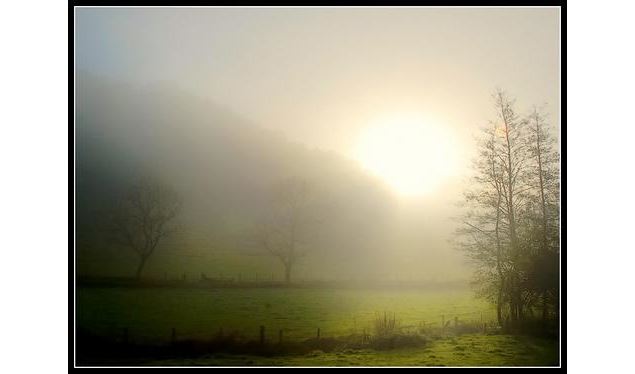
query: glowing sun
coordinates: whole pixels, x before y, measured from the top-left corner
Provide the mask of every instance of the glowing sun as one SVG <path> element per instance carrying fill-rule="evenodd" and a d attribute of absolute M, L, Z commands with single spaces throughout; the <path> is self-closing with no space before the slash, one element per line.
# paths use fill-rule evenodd
<path fill-rule="evenodd" d="M 427 194 L 434 191 L 447 178 L 457 174 L 458 150 L 450 132 L 432 120 L 416 115 L 401 115 L 383 118 L 373 123 L 363 132 L 358 140 L 355 156 L 366 169 L 382 178 L 401 194 L 410 196 Z"/>

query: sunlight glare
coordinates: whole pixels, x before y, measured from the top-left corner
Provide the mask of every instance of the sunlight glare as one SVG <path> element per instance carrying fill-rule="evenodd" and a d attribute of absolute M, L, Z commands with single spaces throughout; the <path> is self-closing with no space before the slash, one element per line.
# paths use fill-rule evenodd
<path fill-rule="evenodd" d="M 433 192 L 447 178 L 457 174 L 457 149 L 450 132 L 442 127 L 439 123 L 422 116 L 414 115 L 402 115 L 384 118 L 373 123 L 365 130 L 359 139 L 356 151 L 356 157 L 366 169 L 382 178 L 397 191 L 403 195 L 410 196 L 427 194 Z"/>

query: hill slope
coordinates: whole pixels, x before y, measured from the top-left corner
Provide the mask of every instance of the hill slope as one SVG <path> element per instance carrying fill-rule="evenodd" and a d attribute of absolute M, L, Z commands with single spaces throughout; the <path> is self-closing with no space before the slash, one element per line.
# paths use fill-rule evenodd
<path fill-rule="evenodd" d="M 326 222 L 315 229 L 320 233 L 314 243 L 313 274 L 333 275 L 345 261 L 366 262 L 370 270 L 374 258 L 371 254 L 387 236 L 387 230 L 395 205 L 390 193 L 379 181 L 365 174 L 352 162 L 334 153 L 309 149 L 300 144 L 289 142 L 280 135 L 253 125 L 227 110 L 208 101 L 188 95 L 169 85 L 135 87 L 81 73 L 77 82 L 76 144 L 76 181 L 79 272 L 88 273 L 128 273 L 133 260 L 124 250 L 115 248 L 106 241 L 103 232 L 104 217 L 116 196 L 140 175 L 154 174 L 173 185 L 183 198 L 184 206 L 181 222 L 185 230 L 161 249 L 163 260 L 153 260 L 156 266 L 149 266 L 149 272 L 190 270 L 186 258 L 214 258 L 206 268 L 214 268 L 211 263 L 218 264 L 219 256 L 231 264 L 233 256 L 258 255 L 258 249 L 245 247 L 241 238 L 266 206 L 270 186 L 279 179 L 291 176 L 301 176 L 310 181 L 329 202 Z M 268 259 L 260 258 L 244 261 L 246 269 L 263 267 L 257 263 L 276 265 Z M 340 272 L 351 273 L 346 265 Z"/>

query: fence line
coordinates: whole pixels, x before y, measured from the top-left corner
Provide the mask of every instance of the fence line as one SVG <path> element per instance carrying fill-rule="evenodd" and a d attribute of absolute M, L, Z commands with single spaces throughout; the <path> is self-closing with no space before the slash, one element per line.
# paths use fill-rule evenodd
<path fill-rule="evenodd" d="M 473 330 L 485 333 L 498 325 L 496 321 L 489 319 L 483 319 L 483 311 L 475 311 L 450 314 L 439 314 L 436 321 L 423 320 L 403 325 L 398 325 L 395 330 L 412 334 L 412 330 L 418 333 L 426 333 L 441 330 L 441 332 L 454 332 L 467 327 Z M 223 326 L 216 330 L 210 328 L 208 332 L 200 331 L 187 333 L 174 327 L 167 329 L 164 342 L 174 345 L 179 341 L 186 340 L 200 340 L 229 338 L 233 335 L 242 339 L 256 339 L 261 344 L 267 344 L 267 329 L 265 325 L 260 325 L 257 334 L 245 334 L 244 330 L 229 331 L 227 335 Z M 306 328 L 287 328 L 274 324 L 270 331 L 273 336 L 268 341 L 274 343 L 276 328 L 278 332 L 277 342 L 281 344 L 284 341 L 296 341 L 308 339 L 320 339 L 324 337 L 322 327 L 316 327 L 312 336 Z M 119 330 L 121 335 L 115 339 L 125 345 L 140 341 L 155 342 L 162 340 L 148 334 L 141 334 L 127 326 Z M 352 335 L 361 335 L 363 340 L 373 336 L 367 331 L 374 329 L 370 320 L 370 326 L 366 325 L 362 326 L 362 332 L 358 333 L 357 326 L 353 330 Z M 479 318 L 465 319 L 465 316 L 477 316 Z M 288 335 L 284 334 L 284 331 L 292 333 Z M 340 334 L 337 336 L 345 336 L 348 334 Z"/>

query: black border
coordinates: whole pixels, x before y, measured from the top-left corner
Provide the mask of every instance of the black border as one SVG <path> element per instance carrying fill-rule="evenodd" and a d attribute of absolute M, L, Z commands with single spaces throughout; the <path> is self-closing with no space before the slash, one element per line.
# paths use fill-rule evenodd
<path fill-rule="evenodd" d="M 75 107 L 75 73 L 74 48 L 75 25 L 74 9 L 79 6 L 175 6 L 273 6 L 297 6 L 297 3 L 281 1 L 276 4 L 262 4 L 257 1 L 217 1 L 213 3 L 203 0 L 187 0 L 181 1 L 157 0 L 153 1 L 139 0 L 122 1 L 118 0 L 68 0 L 68 85 L 69 180 L 69 240 L 68 260 L 69 268 L 69 297 L 69 315 L 68 319 L 69 327 L 68 341 L 69 369 L 77 368 L 75 360 L 75 286 L 75 267 L 76 263 L 75 248 Z M 561 292 L 560 367 L 544 367 L 555 369 L 566 369 L 567 355 L 566 345 L 567 335 L 567 325 L 566 321 L 567 311 L 567 283 L 566 268 L 567 262 L 566 193 L 567 189 L 566 180 L 567 158 L 566 148 L 567 142 L 567 103 L 566 96 L 567 81 L 566 70 L 567 60 L 566 0 L 519 1 L 515 4 L 509 1 L 489 1 L 480 3 L 476 2 L 451 0 L 423 1 L 396 1 L 391 3 L 379 1 L 350 1 L 322 1 L 301 4 L 305 6 L 381 6 L 472 6 L 476 7 L 491 6 L 530 6 L 534 7 L 555 6 L 560 7 L 561 15 L 560 35 L 561 39 L 560 47 L 561 81 L 560 87 L 561 139 Z M 426 369 L 435 369 L 433 368 L 420 367 Z"/>

